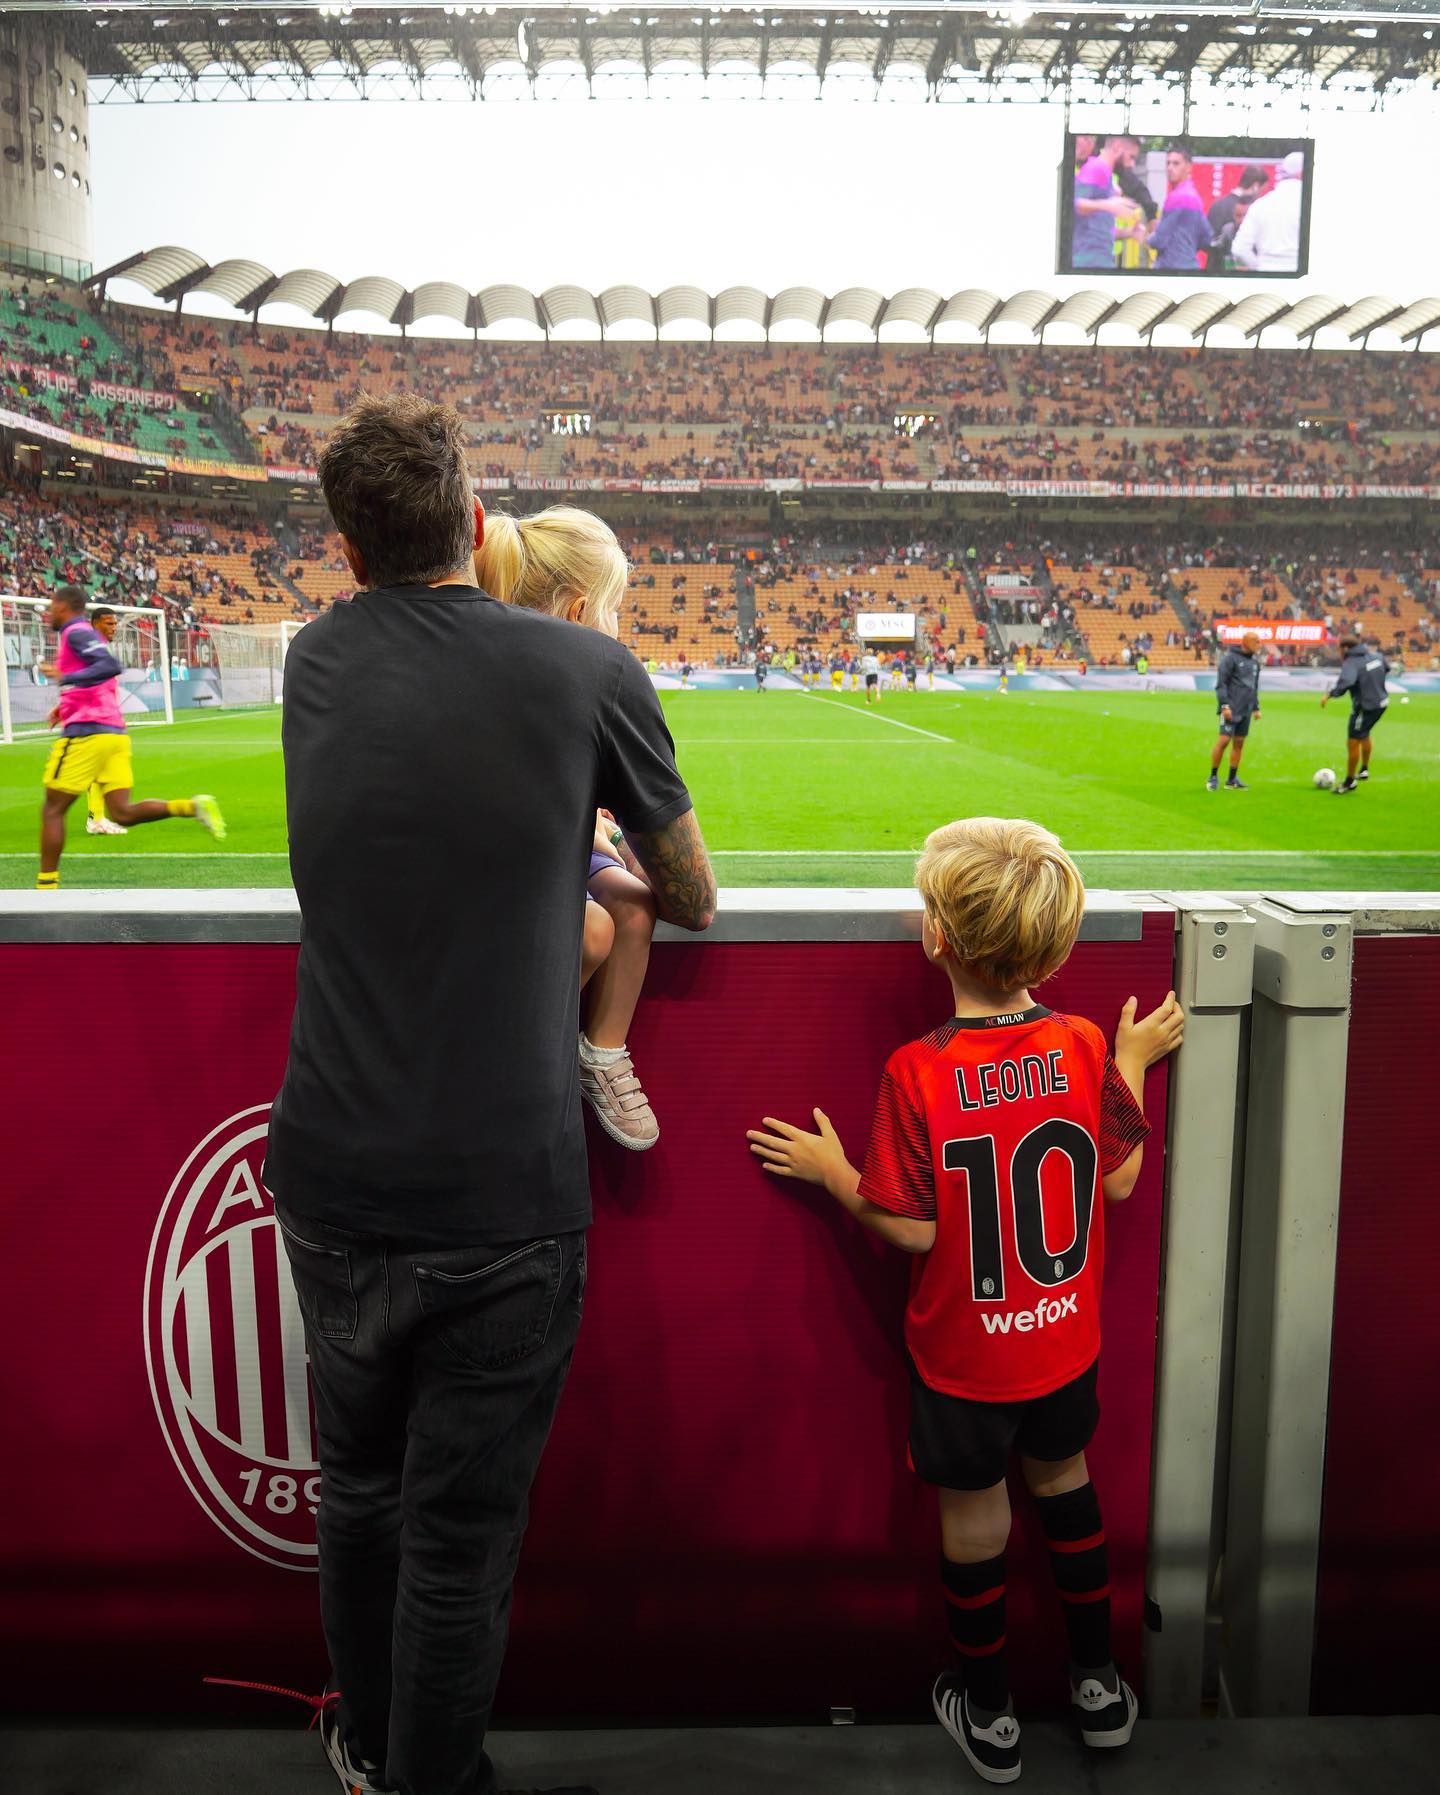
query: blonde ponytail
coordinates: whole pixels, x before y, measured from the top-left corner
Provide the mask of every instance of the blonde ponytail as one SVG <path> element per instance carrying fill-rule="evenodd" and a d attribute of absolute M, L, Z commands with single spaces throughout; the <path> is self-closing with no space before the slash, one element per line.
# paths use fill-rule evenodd
<path fill-rule="evenodd" d="M 517 520 L 503 513 L 489 512 L 485 517 L 483 541 L 474 551 L 474 565 L 478 585 L 492 596 L 505 602 L 515 602 L 515 595 L 523 579 L 525 558 L 524 545 Z"/>
<path fill-rule="evenodd" d="M 628 579 L 628 563 L 613 532 L 600 518 L 573 506 L 555 506 L 520 520 L 500 514 L 487 514 L 483 541 L 474 556 L 476 578 L 483 590 L 508 603 L 568 618 L 580 600 L 579 622 L 613 636 L 618 635 L 618 618 Z"/>

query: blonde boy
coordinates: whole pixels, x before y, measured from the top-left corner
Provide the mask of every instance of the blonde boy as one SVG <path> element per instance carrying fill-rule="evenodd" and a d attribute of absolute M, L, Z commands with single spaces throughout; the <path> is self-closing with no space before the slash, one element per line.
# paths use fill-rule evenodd
<path fill-rule="evenodd" d="M 1144 1071 L 1180 1044 L 1184 1018 L 1174 994 L 1140 1022 L 1133 996 L 1123 1008 L 1112 1058 L 1094 1022 L 1049 1011 L 1031 993 L 1068 959 L 1083 920 L 1084 890 L 1079 873 L 1052 833 L 1024 820 L 967 818 L 930 834 L 915 875 L 924 903 L 924 953 L 949 978 L 954 1012 L 926 1037 L 903 1046 L 887 1061 L 863 1170 L 855 1170 L 824 1113 L 815 1109 L 816 1134 L 770 1117 L 747 1137 L 768 1172 L 821 1185 L 863 1225 L 916 1258 L 904 1328 L 911 1383 L 910 1461 L 919 1475 L 938 1487 L 942 1543 L 941 1575 L 954 1658 L 931 1694 L 937 1717 L 984 1781 L 1009 1783 L 1020 1775 L 1020 1732 L 1009 1693 L 1005 1654 L 1005 1550 L 1011 1521 L 1005 1467 L 1015 1451 L 1046 1537 L 1068 1631 L 1071 1697 L 1086 1745 L 1111 1748 L 1129 1742 L 1138 1706 L 1112 1660 L 1105 1533 L 1084 1453 L 1099 1418 L 1096 1390 L 1105 1200 L 1120 1201 L 1134 1189 L 1148 1127 L 1141 1110 Z"/>

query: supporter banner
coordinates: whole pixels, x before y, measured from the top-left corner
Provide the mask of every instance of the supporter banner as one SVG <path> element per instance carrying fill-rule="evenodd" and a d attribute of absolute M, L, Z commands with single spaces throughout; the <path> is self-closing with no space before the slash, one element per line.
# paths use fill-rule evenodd
<path fill-rule="evenodd" d="M 6 359 L 4 365 L 6 372 L 19 378 L 27 379 L 34 387 L 67 392 L 73 391 L 77 383 L 75 377 L 65 372 L 32 364 L 12 357 Z"/>
<path fill-rule="evenodd" d="M 880 482 L 881 489 L 887 491 L 924 491 L 929 489 L 930 482 L 924 480 L 902 479 L 887 479 Z"/>
<path fill-rule="evenodd" d="M 1007 491 L 1007 483 L 1002 480 L 966 480 L 942 479 L 931 482 L 931 490 L 939 492 L 967 492 L 1003 494 Z"/>
<path fill-rule="evenodd" d="M 266 478 L 301 484 L 318 484 L 318 474 L 315 469 L 274 463 L 267 463 L 264 470 Z M 506 486 L 509 482 L 502 480 L 482 482 L 480 484 Z"/>
<path fill-rule="evenodd" d="M 702 484 L 714 485 L 718 482 L 703 482 L 699 479 L 647 479 L 641 481 L 641 489 L 646 492 L 699 492 L 702 488 Z"/>
<path fill-rule="evenodd" d="M 1033 582 L 1030 574 L 1015 572 L 987 572 L 984 577 L 987 589 L 1015 591 L 1020 590 L 1033 591 Z"/>
<path fill-rule="evenodd" d="M 104 381 L 91 381 L 90 394 L 101 398 L 120 401 L 147 409 L 159 411 L 173 410 L 176 403 L 173 393 L 131 387 Z"/>
<path fill-rule="evenodd" d="M 1240 641 L 1245 635 L 1254 634 L 1262 643 L 1289 644 L 1313 643 L 1322 644 L 1332 639 L 1323 622 L 1256 619 L 1218 619 L 1214 626 L 1216 634 L 1221 641 L 1228 642 Z"/>
<path fill-rule="evenodd" d="M 0 407 L 0 427 L 18 430 L 100 458 L 149 467 L 169 472 L 263 483 L 267 476 L 266 468 L 246 463 L 191 459 L 140 449 L 135 446 L 92 437 L 64 429 L 45 420 L 34 419 Z"/>

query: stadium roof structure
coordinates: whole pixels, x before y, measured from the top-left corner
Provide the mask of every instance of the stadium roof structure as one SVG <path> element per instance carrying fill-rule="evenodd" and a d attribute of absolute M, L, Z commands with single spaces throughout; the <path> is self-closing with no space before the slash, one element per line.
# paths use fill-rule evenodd
<path fill-rule="evenodd" d="M 1320 294 L 1296 299 L 1265 291 L 1234 299 L 1209 290 L 1177 298 L 1145 289 L 1120 295 L 1088 290 L 1061 296 L 1030 288 L 1005 299 L 976 287 L 945 297 L 932 289 L 908 288 L 886 297 L 880 290 L 852 287 L 829 296 L 814 288 L 792 287 L 773 295 L 740 285 L 711 296 L 698 286 L 671 286 L 655 296 L 637 286 L 619 285 L 595 294 L 568 284 L 536 294 L 516 285 L 496 284 L 472 294 L 457 283 L 435 279 L 410 290 L 391 277 L 369 275 L 347 282 L 322 271 L 304 268 L 277 275 L 257 261 L 235 258 L 213 265 L 191 250 L 171 246 L 137 253 L 98 272 L 86 283 L 104 295 L 111 280 L 127 280 L 180 310 L 189 294 L 209 294 L 256 319 L 264 306 L 290 306 L 331 327 L 341 315 L 365 314 L 406 331 L 426 319 L 444 319 L 477 333 L 512 323 L 528 327 L 529 333 L 606 336 L 623 324 L 661 332 L 670 327 L 692 327 L 683 334 L 716 334 L 731 327 L 769 339 L 782 326 L 784 341 L 825 341 L 833 327 L 846 327 L 830 340 L 911 340 L 989 342 L 997 329 L 1005 342 L 1039 342 L 1053 326 L 1094 342 L 1103 328 L 1152 341 L 1158 327 L 1188 343 L 1203 343 L 1220 328 L 1254 345 L 1270 329 L 1311 344 L 1322 329 L 1360 343 L 1382 328 L 1388 339 L 1415 345 L 1440 324 L 1440 296 L 1404 302 L 1378 295 L 1351 302 Z"/>
<path fill-rule="evenodd" d="M 748 5 L 671 0 L 585 6 L 538 0 L 524 6 L 261 5 L 245 0 L 218 7 L 175 0 L 105 6 L 53 0 L 51 5 L 8 7 L 63 18 L 74 49 L 89 69 L 92 102 L 383 97 L 467 98 L 657 92 L 676 78 L 760 95 L 858 85 L 887 96 L 944 100 L 1118 98 L 1159 85 L 1211 102 L 1244 97 L 1263 84 L 1327 93 L 1334 104 L 1372 107 L 1391 93 L 1440 84 L 1440 34 L 1433 0 L 1176 0 L 1154 9 L 1110 0 L 919 0 L 896 6 L 771 0 Z"/>

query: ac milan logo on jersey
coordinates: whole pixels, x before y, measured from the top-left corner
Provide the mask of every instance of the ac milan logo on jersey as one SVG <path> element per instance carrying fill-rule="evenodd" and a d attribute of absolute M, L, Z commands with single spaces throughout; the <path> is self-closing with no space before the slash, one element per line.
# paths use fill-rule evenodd
<path fill-rule="evenodd" d="M 199 1143 L 179 1170 L 159 1214 L 146 1267 L 145 1346 L 151 1391 L 168 1446 L 185 1483 L 212 1521 L 238 1546 L 276 1566 L 304 1570 L 316 1567 L 315 1512 L 320 1488 L 303 1326 L 273 1205 L 260 1177 L 269 1115 L 268 1103 L 233 1114 Z"/>

